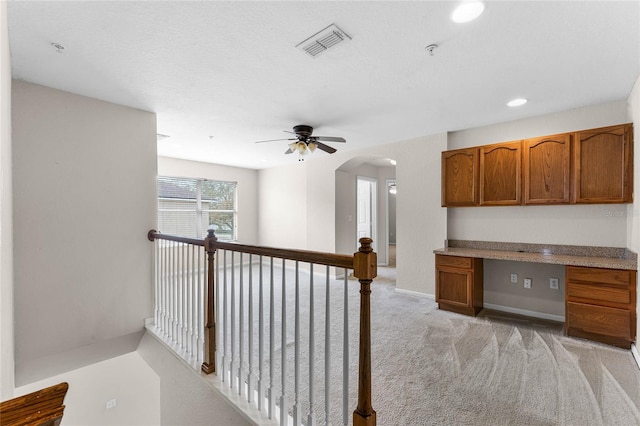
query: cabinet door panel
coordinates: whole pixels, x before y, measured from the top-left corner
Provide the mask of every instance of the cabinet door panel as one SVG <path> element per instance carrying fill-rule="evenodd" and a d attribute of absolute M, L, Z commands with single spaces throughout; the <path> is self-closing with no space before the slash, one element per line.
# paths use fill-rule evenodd
<path fill-rule="evenodd" d="M 632 136 L 631 125 L 621 125 L 578 132 L 575 137 L 574 152 L 574 189 L 575 203 L 619 203 L 632 201 Z"/>
<path fill-rule="evenodd" d="M 521 142 L 513 142 L 484 146 L 480 147 L 480 205 L 521 205 Z"/>
<path fill-rule="evenodd" d="M 525 204 L 557 204 L 570 202 L 570 154 L 571 134 L 561 134 L 557 135 L 525 140 L 524 144 L 524 192 Z"/>
<path fill-rule="evenodd" d="M 445 302 L 452 305 L 457 305 L 461 307 L 471 307 L 470 287 L 472 276 L 471 272 L 458 271 L 442 269 L 438 269 L 438 281 L 436 299 L 437 303 Z"/>
<path fill-rule="evenodd" d="M 479 173 L 478 154 L 478 148 L 465 149 L 442 152 L 442 206 L 472 206 L 478 204 L 478 177 Z"/>

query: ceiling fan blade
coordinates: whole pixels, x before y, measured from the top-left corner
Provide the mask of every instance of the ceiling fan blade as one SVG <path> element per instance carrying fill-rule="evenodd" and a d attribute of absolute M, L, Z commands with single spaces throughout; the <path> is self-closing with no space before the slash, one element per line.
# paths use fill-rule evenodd
<path fill-rule="evenodd" d="M 313 138 L 320 141 L 331 142 L 336 142 L 345 143 L 346 141 L 345 139 L 341 137 L 321 136 L 313 136 Z"/>
<path fill-rule="evenodd" d="M 292 151 L 290 147 L 284 154 L 290 154 L 294 152 Z"/>
<path fill-rule="evenodd" d="M 314 142 L 317 148 L 330 154 L 332 154 L 336 152 L 337 150 L 334 148 L 317 141 L 315 142 Z"/>
<path fill-rule="evenodd" d="M 287 139 L 279 139 L 265 140 L 253 142 L 256 143 L 261 143 L 277 141 L 282 141 L 297 140 L 297 138 L 291 138 Z"/>

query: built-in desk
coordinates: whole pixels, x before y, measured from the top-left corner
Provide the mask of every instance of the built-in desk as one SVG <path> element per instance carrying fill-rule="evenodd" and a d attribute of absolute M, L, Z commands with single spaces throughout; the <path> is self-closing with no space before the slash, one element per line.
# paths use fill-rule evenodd
<path fill-rule="evenodd" d="M 448 240 L 444 248 L 434 250 L 436 257 L 436 298 L 439 308 L 468 315 L 475 315 L 483 308 L 483 259 L 566 265 L 565 303 L 565 331 L 567 335 L 585 338 L 628 348 L 636 338 L 636 289 L 637 255 L 625 248 L 549 245 L 518 243 Z"/>

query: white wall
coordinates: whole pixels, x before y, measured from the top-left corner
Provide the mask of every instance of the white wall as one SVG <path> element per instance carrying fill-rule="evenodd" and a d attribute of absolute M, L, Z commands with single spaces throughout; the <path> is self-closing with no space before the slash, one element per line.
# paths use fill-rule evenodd
<path fill-rule="evenodd" d="M 65 381 L 70 385 L 64 401 L 65 409 L 61 426 L 96 426 L 100 425 L 127 426 L 159 425 L 161 420 L 160 401 L 160 379 L 136 351 L 124 355 L 45 379 L 16 389 L 16 396 L 27 394 Z M 116 406 L 110 409 L 106 409 L 106 402 L 116 399 Z"/>
<path fill-rule="evenodd" d="M 310 161 L 304 161 L 281 167 L 259 170 L 259 194 L 258 203 L 259 233 L 259 245 L 297 249 L 307 249 L 307 227 L 316 226 L 314 217 L 308 217 L 308 213 L 313 216 L 314 212 L 308 207 L 308 188 L 307 184 L 308 176 L 307 166 Z M 311 184 L 313 193 L 319 197 L 326 195 L 326 184 L 318 181 L 315 185 Z M 329 229 L 333 231 L 333 226 Z"/>
<path fill-rule="evenodd" d="M 321 154 L 302 163 L 260 171 L 260 244 L 287 247 L 292 242 L 298 244 L 297 248 L 329 252 L 344 249 L 336 244 L 336 170 L 351 159 L 393 158 L 397 160 L 396 179 L 398 187 L 397 206 L 397 288 L 405 290 L 433 295 L 435 291 L 435 271 L 433 250 L 442 246 L 446 235 L 446 209 L 440 208 L 440 152 L 446 149 L 446 133 L 359 150 L 341 152 L 331 155 Z M 288 192 L 283 187 L 292 188 Z M 306 228 L 306 238 L 302 235 Z"/>
<path fill-rule="evenodd" d="M 225 181 L 237 182 L 237 204 L 238 214 L 237 235 L 238 241 L 247 244 L 258 244 L 258 171 L 251 169 L 246 169 L 164 157 L 158 157 L 158 175 L 163 176 L 194 178 L 200 178 Z"/>
<path fill-rule="evenodd" d="M 627 121 L 632 121 L 634 124 L 634 142 L 635 146 L 634 153 L 634 162 L 635 166 L 634 175 L 634 203 L 630 205 L 627 211 L 627 247 L 636 253 L 640 253 L 640 170 L 640 77 L 638 77 L 627 101 L 628 111 Z M 640 310 L 640 291 L 637 291 L 637 310 Z M 637 315 L 637 330 L 640 330 L 640 315 Z"/>
<path fill-rule="evenodd" d="M 442 247 L 446 238 L 447 209 L 441 207 L 441 192 L 440 188 L 441 168 L 440 153 L 446 149 L 446 134 L 436 134 L 399 144 L 395 158 L 397 162 L 396 169 L 397 194 L 396 199 L 396 217 L 397 237 L 396 260 L 398 288 L 435 296 L 435 257 L 432 250 Z"/>
<path fill-rule="evenodd" d="M 14 381 L 14 353 L 13 274 L 13 241 L 12 218 L 12 165 L 11 142 L 11 62 L 8 38 L 7 9 L 7 1 L 0 1 L 0 400 L 10 399 L 13 395 Z"/>
<path fill-rule="evenodd" d="M 16 385 L 20 385 L 135 350 L 143 332 L 143 320 L 152 315 L 152 246 L 146 238 L 146 232 L 156 225 L 156 121 L 155 114 L 14 80 L 12 94 L 14 227 L 15 329 Z"/>

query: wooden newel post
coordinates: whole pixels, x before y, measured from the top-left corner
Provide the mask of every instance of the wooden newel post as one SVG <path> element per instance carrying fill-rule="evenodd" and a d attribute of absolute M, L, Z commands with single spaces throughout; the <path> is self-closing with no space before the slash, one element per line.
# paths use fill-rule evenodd
<path fill-rule="evenodd" d="M 216 345 L 215 310 L 215 295 L 214 290 L 215 284 L 214 277 L 214 260 L 216 248 L 214 244 L 218 241 L 213 229 L 209 229 L 205 241 L 205 250 L 207 254 L 207 289 L 205 297 L 206 313 L 206 323 L 204 339 L 204 359 L 201 369 L 206 374 L 210 374 L 216 371 L 215 359 Z"/>
<path fill-rule="evenodd" d="M 371 374 L 371 332 L 370 309 L 370 284 L 377 275 L 377 254 L 373 251 L 371 238 L 361 238 L 359 251 L 354 254 L 354 276 L 358 278 L 360 283 L 360 329 L 359 354 L 358 406 L 353 414 L 353 426 L 376 426 L 376 412 L 372 409 Z"/>

